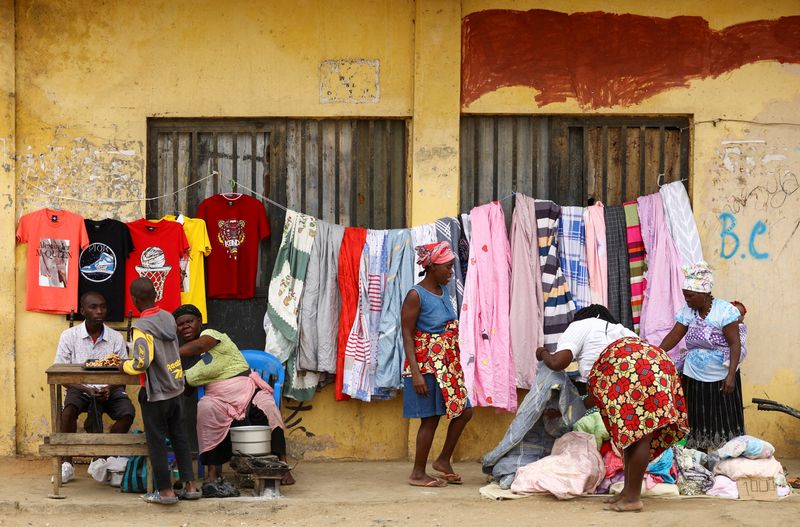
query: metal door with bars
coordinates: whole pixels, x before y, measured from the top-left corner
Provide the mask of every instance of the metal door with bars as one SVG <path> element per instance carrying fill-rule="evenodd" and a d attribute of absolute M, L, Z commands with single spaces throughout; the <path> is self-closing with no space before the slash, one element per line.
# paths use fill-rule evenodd
<path fill-rule="evenodd" d="M 159 218 L 168 213 L 180 212 L 193 217 L 201 200 L 220 192 L 239 192 L 265 196 L 292 209 L 339 224 L 376 228 L 397 228 L 406 226 L 406 163 L 407 123 L 400 119 L 379 119 L 323 120 L 274 118 L 270 119 L 149 119 L 148 124 L 147 197 L 166 196 L 162 199 L 148 201 L 147 218 Z M 241 348 L 263 347 L 263 333 L 260 322 L 266 309 L 266 294 L 286 215 L 281 209 L 264 201 L 268 212 L 272 235 L 261 247 L 255 300 L 209 300 L 209 321 L 229 334 Z M 203 180 L 215 171 L 220 175 Z"/>
<path fill-rule="evenodd" d="M 465 211 L 474 206 L 505 197 L 515 190 L 537 198 L 550 199 L 562 205 L 586 205 L 590 198 L 614 205 L 657 191 L 659 175 L 663 174 L 662 183 L 688 179 L 690 162 L 689 121 L 688 117 L 629 117 L 485 116 L 461 116 L 461 159 L 460 206 Z M 507 217 L 510 222 L 511 203 L 509 199 L 503 203 Z"/>

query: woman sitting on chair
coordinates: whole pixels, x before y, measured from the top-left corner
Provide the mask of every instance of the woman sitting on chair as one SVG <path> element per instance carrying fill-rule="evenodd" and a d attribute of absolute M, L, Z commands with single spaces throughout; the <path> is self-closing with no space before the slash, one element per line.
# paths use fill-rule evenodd
<path fill-rule="evenodd" d="M 201 463 L 207 467 L 206 477 L 203 485 L 204 495 L 215 496 L 215 486 L 223 483 L 220 472 L 221 465 L 230 461 L 233 455 L 229 429 L 234 422 L 265 417 L 271 428 L 271 452 L 282 461 L 286 460 L 285 426 L 275 401 L 272 388 L 257 373 L 252 371 L 242 353 L 226 334 L 210 329 L 202 330 L 202 315 L 198 308 L 190 304 L 184 304 L 174 311 L 178 333 L 183 342 L 179 350 L 181 358 L 199 357 L 196 364 L 184 371 L 184 377 L 187 384 L 194 387 L 201 386 L 205 387 L 205 395 L 198 401 L 197 414 L 197 436 Z M 295 481 L 290 471 L 282 480 L 282 485 L 291 485 Z"/>

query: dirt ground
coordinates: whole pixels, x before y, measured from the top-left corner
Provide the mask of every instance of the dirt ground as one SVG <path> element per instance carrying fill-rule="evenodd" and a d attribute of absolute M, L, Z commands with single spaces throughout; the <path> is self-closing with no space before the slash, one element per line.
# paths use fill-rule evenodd
<path fill-rule="evenodd" d="M 295 470 L 298 485 L 283 488 L 283 497 L 276 499 L 239 498 L 201 500 L 197 502 L 184 502 L 170 508 L 142 503 L 137 495 L 120 493 L 115 489 L 95 482 L 86 474 L 86 465 L 77 465 L 77 479 L 62 488 L 65 500 L 48 500 L 50 460 L 5 457 L 0 463 L 0 526 L 108 526 L 135 525 L 200 527 L 290 525 L 404 526 L 409 525 L 447 526 L 496 525 L 571 525 L 590 526 L 613 525 L 622 521 L 663 526 L 729 526 L 797 525 L 800 514 L 800 494 L 776 503 L 731 501 L 711 498 L 671 499 L 645 499 L 645 512 L 623 517 L 618 513 L 603 511 L 601 499 L 593 496 L 561 502 L 549 497 L 534 497 L 511 501 L 491 501 L 481 497 L 477 491 L 486 481 L 477 463 L 461 463 L 456 466 L 466 484 L 439 489 L 410 488 L 404 481 L 411 466 L 403 462 L 356 462 L 300 463 Z M 785 463 L 791 475 L 800 475 L 800 460 Z"/>

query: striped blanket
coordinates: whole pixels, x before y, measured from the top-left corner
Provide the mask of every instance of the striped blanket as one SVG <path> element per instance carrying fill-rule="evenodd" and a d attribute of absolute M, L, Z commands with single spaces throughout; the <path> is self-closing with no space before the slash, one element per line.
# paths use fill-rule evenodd
<path fill-rule="evenodd" d="M 634 330 L 638 334 L 643 300 L 647 282 L 645 277 L 646 265 L 646 253 L 642 237 L 637 201 L 631 201 L 624 204 L 627 232 L 628 253 L 630 276 L 631 304 Z"/>
<path fill-rule="evenodd" d="M 346 341 L 344 357 L 342 393 L 359 400 L 370 401 L 372 394 L 372 384 L 375 376 L 370 374 L 371 357 L 369 327 L 370 300 L 369 295 L 369 233 L 375 231 L 368 231 L 367 242 L 364 247 L 359 268 L 358 291 L 358 300 L 355 319 Z"/>
<path fill-rule="evenodd" d="M 576 309 L 580 309 L 586 307 L 592 303 L 586 252 L 586 239 L 584 219 L 584 207 L 565 206 L 561 208 L 558 241 L 558 253 L 561 263 L 562 271 L 570 289 Z"/>
<path fill-rule="evenodd" d="M 560 266 L 557 243 L 557 235 L 559 227 L 560 206 L 551 201 L 543 200 L 536 200 L 535 207 L 538 235 L 538 239 L 544 306 L 544 345 L 549 351 L 554 352 L 560 335 L 564 332 L 571 321 L 575 310 L 575 305 Z"/>
<path fill-rule="evenodd" d="M 627 230 L 624 207 L 620 206 L 606 207 L 606 214 L 605 218 L 606 224 L 608 287 L 608 308 L 612 315 L 623 325 L 632 330 L 633 326 L 628 256 Z"/>
<path fill-rule="evenodd" d="M 435 221 L 435 225 L 437 237 L 437 241 L 447 241 L 450 245 L 455 255 L 455 260 L 453 268 L 454 274 L 447 286 L 448 292 L 452 301 L 454 302 L 454 312 L 459 313 L 463 298 L 464 283 L 459 250 L 459 245 L 461 238 L 461 228 L 460 223 L 457 218 L 451 217 L 447 217 Z"/>

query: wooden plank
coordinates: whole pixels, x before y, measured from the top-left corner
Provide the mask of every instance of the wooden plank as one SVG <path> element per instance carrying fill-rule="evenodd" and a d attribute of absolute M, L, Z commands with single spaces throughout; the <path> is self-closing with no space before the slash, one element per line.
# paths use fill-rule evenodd
<path fill-rule="evenodd" d="M 252 157 L 253 153 L 252 146 L 252 135 L 249 133 L 238 133 L 233 135 L 234 141 L 234 155 L 233 164 L 235 175 L 235 180 L 245 186 L 254 190 L 252 183 Z M 238 190 L 248 193 L 242 189 Z"/>
<path fill-rule="evenodd" d="M 621 165 L 621 158 L 622 140 L 620 127 L 608 127 L 608 136 L 607 165 L 606 193 L 607 195 L 606 201 L 606 205 L 611 206 L 621 204 L 622 198 Z"/>
<path fill-rule="evenodd" d="M 294 210 L 299 210 L 301 206 L 301 196 L 303 192 L 301 185 L 301 175 L 302 171 L 301 160 L 302 156 L 301 151 L 301 142 L 302 126 L 300 121 L 296 120 L 290 120 L 287 122 L 286 135 L 286 168 L 287 172 L 286 183 L 287 207 Z"/>
<path fill-rule="evenodd" d="M 660 130 L 656 127 L 650 127 L 645 129 L 645 149 L 644 188 L 642 194 L 645 195 L 658 191 L 658 187 L 656 181 L 660 172 L 661 154 Z"/>
<path fill-rule="evenodd" d="M 567 198 L 566 204 L 578 206 L 585 206 L 587 197 L 584 187 L 584 161 L 585 157 L 584 144 L 584 130 L 582 126 L 568 126 L 567 131 L 568 149 L 566 179 Z"/>
<path fill-rule="evenodd" d="M 630 127 L 625 129 L 625 135 L 623 139 L 625 143 L 624 149 L 625 153 L 625 184 L 622 190 L 622 201 L 628 201 L 637 198 L 640 194 L 639 188 L 640 184 L 641 166 L 640 162 L 641 156 L 640 129 Z"/>
<path fill-rule="evenodd" d="M 170 194 L 175 190 L 173 134 L 171 133 L 160 133 L 159 138 L 158 171 L 159 177 L 159 190 L 157 195 L 165 196 Z M 170 198 L 156 200 L 156 215 L 150 219 L 159 218 L 165 214 L 171 206 Z"/>
<path fill-rule="evenodd" d="M 166 212 L 173 212 L 179 210 L 179 205 L 178 201 L 180 192 L 179 177 L 178 173 L 179 169 L 178 165 L 179 161 L 179 143 L 178 132 L 172 132 L 172 146 L 173 150 L 171 159 L 173 164 L 172 168 L 173 182 L 173 187 L 172 194 L 165 197 L 163 201 L 165 209 L 170 209 Z"/>
<path fill-rule="evenodd" d="M 562 205 L 569 205 L 568 194 L 568 176 L 567 178 L 569 152 L 568 151 L 568 144 L 567 129 L 562 120 L 552 119 L 549 128 L 550 139 L 549 164 L 549 180 L 550 190 L 549 199 L 550 199 Z"/>
<path fill-rule="evenodd" d="M 48 384 L 118 384 L 139 385 L 140 380 L 138 376 L 133 376 L 117 371 L 108 371 L 84 370 L 80 364 L 54 364 L 48 368 L 45 372 Z"/>
<path fill-rule="evenodd" d="M 104 433 L 100 434 L 78 433 L 55 433 L 44 438 L 44 442 L 50 446 L 69 445 L 96 445 L 100 444 L 107 445 L 146 445 L 145 434 L 120 434 Z"/>
<path fill-rule="evenodd" d="M 212 173 L 215 169 L 213 159 L 214 145 L 213 147 L 214 136 L 210 133 L 197 133 L 198 141 L 197 153 L 198 161 L 197 167 L 199 177 L 203 177 Z M 209 197 L 216 194 L 219 183 L 219 176 L 207 179 L 205 183 L 200 185 L 204 190 L 204 197 Z"/>
<path fill-rule="evenodd" d="M 587 135 L 585 148 L 586 150 L 586 190 L 587 198 L 593 198 L 597 201 L 602 201 L 603 197 L 603 161 L 602 138 L 602 128 L 594 126 L 586 126 Z"/>
<path fill-rule="evenodd" d="M 148 130 L 146 160 L 146 195 L 150 198 L 159 194 L 160 184 L 160 178 L 158 172 L 158 141 L 158 132 L 153 121 L 148 121 Z M 155 200 L 149 200 L 145 203 L 144 210 L 146 217 L 156 217 L 158 205 Z"/>
<path fill-rule="evenodd" d="M 401 228 L 406 226 L 405 215 L 406 175 L 406 122 L 401 120 L 392 121 L 391 131 L 389 164 L 390 178 L 389 188 L 390 192 L 389 204 L 390 208 L 389 228 Z"/>
<path fill-rule="evenodd" d="M 287 188 L 287 127 L 291 121 L 283 120 L 276 120 L 273 125 L 264 145 L 264 154 L 266 158 L 264 162 L 265 174 L 269 179 L 265 181 L 265 194 L 280 205 L 288 203 Z M 282 231 L 285 218 L 285 211 L 275 206 L 265 204 L 268 210 L 271 232 L 270 239 L 262 243 L 259 275 L 264 297 L 269 283 L 274 264 L 280 244 Z M 257 316 L 265 307 L 249 305 L 250 313 L 239 311 L 243 315 Z M 263 331 L 255 331 L 247 337 L 255 341 L 262 337 Z"/>
<path fill-rule="evenodd" d="M 338 167 L 339 207 L 337 213 L 337 223 L 347 226 L 352 226 L 355 220 L 355 211 L 352 210 L 352 202 L 351 198 L 353 190 L 353 169 L 354 165 L 353 156 L 353 139 L 355 123 L 352 121 L 342 122 L 339 128 L 339 139 L 338 146 L 339 152 Z"/>
<path fill-rule="evenodd" d="M 177 183 L 179 189 L 184 189 L 176 197 L 177 211 L 189 216 L 193 215 L 194 209 L 189 209 L 189 204 L 190 198 L 196 191 L 195 187 L 186 188 L 191 181 L 191 161 L 192 157 L 191 148 L 191 134 L 187 133 L 179 133 L 177 145 Z"/>
<path fill-rule="evenodd" d="M 55 384 L 50 384 L 49 386 L 51 406 L 51 432 L 56 433 L 60 430 L 60 426 L 61 416 L 59 410 L 60 406 L 57 402 L 56 390 L 60 390 L 62 386 Z"/>
<path fill-rule="evenodd" d="M 479 117 L 477 128 L 477 157 L 476 161 L 477 167 L 477 186 L 476 205 L 480 205 L 485 204 L 495 199 L 494 193 L 494 189 L 496 177 L 495 166 L 496 155 L 495 144 L 495 119 L 492 117 Z"/>
<path fill-rule="evenodd" d="M 680 130 L 670 128 L 665 130 L 664 153 L 664 177 L 661 184 L 669 182 L 678 181 L 680 177 Z"/>
<path fill-rule="evenodd" d="M 321 172 L 322 184 L 322 199 L 320 211 L 320 217 L 324 220 L 330 222 L 336 222 L 336 204 L 337 200 L 336 189 L 336 121 L 328 120 L 322 122 L 322 168 Z"/>
<path fill-rule="evenodd" d="M 230 181 L 234 178 L 233 169 L 233 151 L 234 133 L 218 133 L 216 136 L 216 149 L 217 169 L 220 173 L 219 192 L 222 193 L 233 192 L 234 188 Z"/>
<path fill-rule="evenodd" d="M 459 202 L 461 211 L 467 212 L 476 204 L 475 193 L 477 173 L 476 170 L 475 148 L 477 119 L 473 117 L 462 117 L 460 125 L 460 195 Z"/>
<path fill-rule="evenodd" d="M 636 197 L 644 195 L 645 189 L 645 177 L 646 147 L 645 140 L 646 126 L 639 127 L 639 176 L 638 174 L 639 182 L 637 195 Z M 630 201 L 635 198 L 629 198 Z"/>
<path fill-rule="evenodd" d="M 110 456 L 130 456 L 134 455 L 147 456 L 148 450 L 146 445 L 48 445 L 44 444 L 39 447 L 39 454 L 43 456 L 86 456 L 97 457 L 101 456 L 105 457 Z"/>
<path fill-rule="evenodd" d="M 269 197 L 270 190 L 269 171 L 270 133 L 263 131 L 259 131 L 254 133 L 252 138 L 253 142 L 252 150 L 254 153 L 252 157 L 253 163 L 253 183 L 251 187 L 260 194 Z"/>
<path fill-rule="evenodd" d="M 534 142 L 533 146 L 533 150 L 536 155 L 535 160 L 535 188 L 534 193 L 536 198 L 547 199 L 550 194 L 550 184 L 548 175 L 549 159 L 550 154 L 549 149 L 549 117 L 533 117 L 532 138 Z"/>
<path fill-rule="evenodd" d="M 303 136 L 304 142 L 303 158 L 304 158 L 303 166 L 305 178 L 303 190 L 304 194 L 304 204 L 302 212 L 315 216 L 319 215 L 319 181 L 320 177 L 319 154 L 319 121 L 307 120 L 304 124 Z"/>
<path fill-rule="evenodd" d="M 679 141 L 680 147 L 680 170 L 679 177 L 681 180 L 685 180 L 685 184 L 687 188 L 687 191 L 689 191 L 690 176 L 690 160 L 691 156 L 690 147 L 690 137 L 688 124 L 684 127 L 680 127 L 680 137 Z M 689 193 L 690 198 L 691 200 L 691 193 Z"/>
<path fill-rule="evenodd" d="M 514 139 L 515 143 L 515 158 L 516 190 L 530 197 L 534 196 L 535 164 L 534 166 L 535 150 L 535 142 L 533 130 L 533 121 L 531 117 L 527 116 L 521 116 L 516 118 L 516 130 Z"/>
<path fill-rule="evenodd" d="M 498 117 L 496 123 L 496 128 L 497 146 L 496 153 L 497 157 L 496 164 L 496 180 L 497 182 L 496 199 L 503 200 L 501 203 L 507 224 L 510 225 L 512 214 L 512 207 L 513 203 L 512 199 L 504 199 L 515 190 L 514 185 L 514 118 L 508 117 Z"/>
<path fill-rule="evenodd" d="M 370 156 L 370 125 L 369 121 L 359 120 L 356 124 L 354 148 L 354 162 L 355 168 L 353 194 L 355 202 L 353 205 L 355 215 L 350 218 L 355 221 L 355 226 L 362 227 L 369 227 L 370 212 L 369 209 L 369 197 L 370 185 L 369 178 Z"/>
<path fill-rule="evenodd" d="M 388 229 L 388 190 L 389 186 L 387 168 L 389 156 L 388 149 L 389 132 L 388 134 L 389 121 L 375 121 L 373 125 L 372 139 L 371 186 L 372 203 L 370 207 L 371 211 L 371 228 L 378 229 Z"/>

